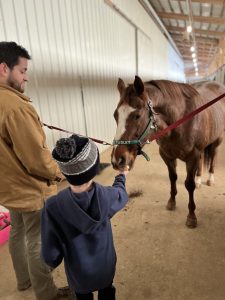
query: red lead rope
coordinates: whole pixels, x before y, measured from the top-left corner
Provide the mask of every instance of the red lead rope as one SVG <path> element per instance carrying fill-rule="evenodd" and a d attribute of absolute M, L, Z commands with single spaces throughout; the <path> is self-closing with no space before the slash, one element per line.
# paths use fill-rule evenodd
<path fill-rule="evenodd" d="M 50 125 L 47 124 L 42 122 L 42 124 L 50 129 L 53 129 L 64 132 L 71 134 L 75 134 L 82 137 L 87 137 L 87 136 L 82 135 L 78 134 L 75 133 L 67 130 L 65 130 L 61 128 Z M 105 141 L 99 140 L 94 138 L 88 137 L 88 138 L 92 140 L 97 143 L 104 145 L 113 145 Z"/>
<path fill-rule="evenodd" d="M 187 121 L 199 113 L 215 103 L 224 97 L 225 97 L 225 93 L 223 93 L 223 94 L 214 99 L 210 101 L 193 111 L 186 115 L 182 118 L 178 120 L 164 129 L 152 135 L 151 136 L 149 139 L 151 141 L 158 139 L 163 136 L 170 131 L 174 129 L 180 125 L 181 124 Z M 68 131 L 51 125 L 45 124 L 47 123 L 42 123 L 42 124 L 50 129 L 54 129 L 60 131 L 72 134 L 76 134 L 74 132 Z M 112 144 L 105 141 L 104 141 L 89 137 L 92 140 L 97 143 L 104 145 L 112 145 Z M 87 137 L 79 134 L 76 135 Z"/>
<path fill-rule="evenodd" d="M 170 131 L 174 129 L 180 125 L 181 124 L 187 121 L 199 113 L 215 103 L 224 97 L 225 97 L 225 93 L 223 93 L 223 94 L 214 99 L 209 102 L 208 102 L 195 110 L 189 113 L 182 118 L 178 120 L 164 129 L 152 135 L 149 140 L 152 141 L 158 139 L 163 136 Z"/>

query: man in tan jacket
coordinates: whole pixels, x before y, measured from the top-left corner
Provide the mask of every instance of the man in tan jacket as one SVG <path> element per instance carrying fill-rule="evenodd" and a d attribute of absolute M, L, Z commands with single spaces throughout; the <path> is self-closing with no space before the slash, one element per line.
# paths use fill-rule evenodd
<path fill-rule="evenodd" d="M 27 50 L 13 42 L 0 42 L 0 179 L 0 204 L 9 209 L 11 218 L 11 229 L 9 243 L 9 248 L 17 280 L 17 286 L 18 290 L 23 291 L 32 286 L 37 300 L 65 299 L 68 295 L 68 289 L 58 289 L 54 284 L 50 269 L 43 262 L 40 256 L 40 212 L 47 197 L 56 193 L 56 182 L 60 180 L 61 174 L 46 145 L 46 138 L 39 118 L 29 98 L 23 95 L 25 84 L 28 80 L 27 71 L 30 56 Z"/>

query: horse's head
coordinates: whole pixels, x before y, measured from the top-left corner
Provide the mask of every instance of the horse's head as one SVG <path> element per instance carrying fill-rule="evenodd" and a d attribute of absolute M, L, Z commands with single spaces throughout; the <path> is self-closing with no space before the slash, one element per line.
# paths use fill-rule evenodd
<path fill-rule="evenodd" d="M 126 87 L 122 79 L 119 79 L 117 87 L 120 94 L 120 100 L 114 114 L 117 125 L 116 134 L 114 140 L 114 145 L 111 157 L 111 161 L 114 169 L 121 170 L 132 169 L 135 160 L 148 136 L 149 136 L 152 130 L 154 119 L 153 114 L 153 110 L 151 106 L 151 102 L 141 79 L 137 76 L 136 76 L 133 84 Z"/>

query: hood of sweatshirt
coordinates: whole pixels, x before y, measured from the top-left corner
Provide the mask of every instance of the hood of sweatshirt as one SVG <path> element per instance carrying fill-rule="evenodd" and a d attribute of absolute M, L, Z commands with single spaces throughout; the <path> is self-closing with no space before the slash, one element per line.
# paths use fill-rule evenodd
<path fill-rule="evenodd" d="M 98 229 L 98 228 L 104 220 L 108 219 L 109 203 L 108 199 L 105 197 L 110 197 L 107 194 L 107 189 L 103 189 L 103 187 L 95 183 L 94 183 L 92 188 L 88 191 L 80 193 L 73 193 L 70 188 L 65 189 L 52 199 L 51 199 L 54 203 L 54 205 L 49 204 L 49 213 L 51 213 L 50 211 L 57 210 L 52 215 L 56 216 L 57 215 L 59 219 L 57 221 L 67 227 L 67 225 L 69 230 L 75 229 L 82 233 L 88 234 Z M 104 199 L 103 201 L 100 199 Z"/>

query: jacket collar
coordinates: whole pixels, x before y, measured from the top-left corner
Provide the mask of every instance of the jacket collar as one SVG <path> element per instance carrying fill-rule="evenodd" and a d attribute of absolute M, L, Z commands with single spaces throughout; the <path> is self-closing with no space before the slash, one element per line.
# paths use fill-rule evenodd
<path fill-rule="evenodd" d="M 29 97 L 26 96 L 15 89 L 5 84 L 0 84 L 0 89 L 3 88 L 1 89 L 6 89 L 10 91 L 11 91 L 16 94 L 25 101 L 28 102 L 32 102 Z"/>

